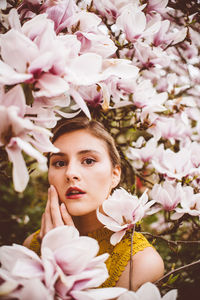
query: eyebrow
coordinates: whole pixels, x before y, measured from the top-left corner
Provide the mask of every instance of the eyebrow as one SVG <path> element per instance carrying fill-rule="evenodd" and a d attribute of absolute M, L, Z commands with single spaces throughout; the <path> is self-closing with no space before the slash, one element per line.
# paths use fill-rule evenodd
<path fill-rule="evenodd" d="M 78 152 L 78 156 L 79 155 L 90 153 L 100 154 L 100 152 L 92 149 L 85 149 L 87 150 L 82 150 Z M 49 158 L 51 158 L 53 156 L 66 156 L 66 154 L 62 152 L 57 152 L 59 153 L 50 153 Z"/>

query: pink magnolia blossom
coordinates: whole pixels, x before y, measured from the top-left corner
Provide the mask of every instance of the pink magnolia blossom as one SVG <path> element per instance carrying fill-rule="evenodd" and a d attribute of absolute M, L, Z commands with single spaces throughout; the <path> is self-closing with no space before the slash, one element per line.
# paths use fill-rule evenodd
<path fill-rule="evenodd" d="M 153 160 L 152 158 L 152 163 L 156 170 L 156 171 L 169 177 L 170 178 L 175 178 L 181 180 L 183 176 L 184 177 L 197 171 L 194 167 L 191 161 L 191 151 L 186 148 L 182 148 L 181 150 L 177 152 L 173 152 L 172 150 L 168 149 L 164 150 L 162 146 L 164 145 L 161 145 L 158 149 L 157 153 L 155 154 Z"/>
<path fill-rule="evenodd" d="M 99 54 L 103 57 L 106 58 L 116 53 L 117 48 L 112 40 L 106 35 L 99 33 L 86 32 L 82 32 L 78 31 L 76 34 L 76 35 L 78 39 L 81 43 L 81 48 L 80 53 L 92 52 L 95 53 Z"/>
<path fill-rule="evenodd" d="M 127 230 L 133 228 L 135 224 L 143 218 L 148 210 L 153 205 L 155 201 L 148 201 L 148 197 L 146 192 L 146 190 L 140 198 L 136 196 L 130 194 L 122 188 L 114 191 L 112 195 L 108 199 L 103 202 L 102 207 L 105 214 L 100 213 L 99 208 L 97 211 L 97 216 L 100 222 L 105 225 L 108 229 L 115 232 L 111 237 L 110 243 L 114 245 L 118 243 L 122 238 L 125 234 Z"/>
<path fill-rule="evenodd" d="M 181 140 L 187 136 L 190 136 L 191 132 L 189 130 L 188 126 L 181 120 L 180 116 L 168 117 L 164 117 L 160 116 L 154 123 L 154 126 L 150 127 L 148 130 L 149 133 L 153 134 L 156 138 L 157 139 L 163 138 L 169 140 L 173 145 L 175 141 L 176 140 Z"/>
<path fill-rule="evenodd" d="M 131 291 L 128 291 L 119 297 L 117 300 L 162 300 L 176 300 L 177 298 L 177 290 L 173 289 L 168 292 L 162 297 L 158 289 L 155 284 L 148 282 L 144 284 L 135 292 Z"/>
<path fill-rule="evenodd" d="M 161 204 L 161 206 L 165 209 L 163 210 L 171 211 L 175 209 L 181 201 L 181 195 L 182 189 L 180 181 L 178 184 L 177 184 L 171 181 L 167 181 L 167 180 L 162 184 L 155 184 L 152 189 L 150 194 L 153 200 L 155 200 L 155 202 Z"/>
<path fill-rule="evenodd" d="M 2 71 L 2 83 L 10 84 L 22 82 L 24 81 L 35 85 L 34 95 L 38 97 L 43 96 L 50 97 L 59 95 L 68 90 L 68 84 L 62 77 L 64 74 L 64 64 L 66 57 L 66 49 L 62 42 L 57 38 L 53 29 L 53 23 L 47 19 L 45 15 L 40 15 L 25 23 L 22 27 L 21 32 L 15 29 L 13 29 L 2 35 L 0 40 L 1 46 L 1 54 L 3 62 L 0 63 L 5 67 Z M 10 81 L 6 79 L 8 76 L 8 71 L 11 76 Z M 18 74 L 18 78 L 16 78 L 16 71 Z M 15 72 L 11 73 L 12 68 Z M 24 51 L 24 49 L 28 49 L 28 51 Z M 3 65 L 4 62 L 7 65 Z"/>
<path fill-rule="evenodd" d="M 153 47 L 143 42 L 138 41 L 134 44 L 135 52 L 136 50 L 134 59 L 138 58 L 139 59 L 141 68 L 144 68 L 149 69 L 154 67 L 157 66 L 167 67 L 170 63 L 170 57 L 159 47 Z"/>
<path fill-rule="evenodd" d="M 37 287 L 42 294 L 36 299 L 89 299 L 110 299 L 115 298 L 125 292 L 127 289 L 117 288 L 95 289 L 107 279 L 108 275 L 107 269 L 104 262 L 109 255 L 105 254 L 96 257 L 99 249 L 97 241 L 91 238 L 80 236 L 77 230 L 71 226 L 62 226 L 54 229 L 47 233 L 42 242 L 41 247 L 41 258 L 32 251 L 22 246 L 14 244 L 13 246 L 3 246 L 0 248 L 1 264 L 0 275 L 4 285 L 7 284 L 4 288 L 4 295 L 9 298 L 10 296 L 17 297 L 23 300 L 27 299 L 27 295 L 36 295 L 38 291 L 31 291 Z M 18 285 L 16 290 L 16 282 Z"/>
<path fill-rule="evenodd" d="M 40 8 L 41 13 L 47 13 L 49 19 L 51 19 L 54 23 L 54 28 L 56 33 L 58 33 L 72 24 L 73 15 L 78 11 L 78 8 L 74 0 L 64 0 L 54 1 L 54 4 L 52 0 L 48 0 L 44 2 L 44 3 Z"/>
<path fill-rule="evenodd" d="M 113 0 L 105 0 L 97 1 L 99 0 L 94 0 L 93 2 L 99 13 L 103 16 L 104 16 L 111 22 L 115 21 L 117 17 L 120 13 L 124 6 L 130 3 L 130 1 L 128 0 L 117 0 L 119 1 Z"/>
<path fill-rule="evenodd" d="M 117 18 L 116 23 L 117 27 L 125 32 L 127 40 L 132 42 L 136 40 L 141 37 L 145 37 L 146 36 L 155 34 L 160 28 L 160 20 L 157 20 L 157 18 L 153 18 L 148 23 L 145 15 L 142 11 L 146 5 L 138 6 L 139 5 L 135 3 L 133 4 L 129 4 L 123 7 L 121 11 L 120 16 Z"/>
<path fill-rule="evenodd" d="M 188 214 L 192 216 L 198 216 L 200 219 L 200 194 L 194 194 L 194 191 L 192 187 L 190 186 L 186 186 L 188 187 L 183 187 L 180 195 L 181 195 L 180 207 L 175 208 L 175 212 L 172 216 L 173 221 L 174 220 L 178 219 L 184 215 L 184 214 Z"/>
<path fill-rule="evenodd" d="M 1 0 L 0 7 L 0 9 L 4 10 L 5 8 L 6 10 L 7 4 L 7 0 Z"/>
<path fill-rule="evenodd" d="M 16 191 L 20 192 L 24 190 L 28 182 L 29 176 L 27 168 L 21 151 L 23 151 L 37 160 L 41 169 L 46 171 L 46 163 L 47 159 L 38 151 L 31 145 L 33 145 L 41 149 L 42 147 L 45 152 L 50 151 L 58 151 L 58 149 L 53 146 L 48 139 L 51 134 L 47 129 L 35 125 L 27 118 L 23 118 L 26 110 L 25 99 L 23 91 L 21 87 L 18 85 L 5 94 L 2 92 L 0 96 L 0 116 L 1 120 L 0 131 L 0 146 L 5 146 L 5 150 L 7 151 L 9 160 L 13 163 L 13 180 Z"/>
<path fill-rule="evenodd" d="M 157 146 L 157 140 L 153 138 L 151 138 L 151 139 L 147 141 L 145 145 L 140 148 L 133 147 L 129 147 L 129 148 L 127 151 L 127 157 L 132 160 L 140 160 L 144 162 L 149 162 L 152 158 L 153 157 L 155 152 L 156 152 Z"/>
<path fill-rule="evenodd" d="M 147 6 L 147 13 L 151 13 L 153 10 L 153 12 L 157 12 L 163 14 L 161 13 L 166 12 L 166 7 L 168 3 L 169 0 L 149 0 Z"/>
<path fill-rule="evenodd" d="M 169 20 L 165 20 L 161 22 L 161 24 L 160 28 L 154 36 L 153 39 L 153 43 L 155 46 L 159 46 L 159 44 L 162 48 L 165 47 L 170 44 L 170 45 L 174 45 L 184 40 L 186 36 L 187 32 L 187 28 L 178 29 L 178 28 L 171 29 Z"/>

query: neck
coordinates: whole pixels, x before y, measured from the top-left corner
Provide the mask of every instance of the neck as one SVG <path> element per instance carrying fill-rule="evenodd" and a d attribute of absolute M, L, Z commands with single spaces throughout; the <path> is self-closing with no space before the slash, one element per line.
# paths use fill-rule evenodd
<path fill-rule="evenodd" d="M 90 232 L 94 231 L 104 226 L 103 225 L 103 224 L 99 222 L 96 216 L 96 211 L 83 216 L 75 216 L 73 217 L 73 221 L 75 226 L 78 230 L 81 236 L 82 235 L 86 235 Z"/>

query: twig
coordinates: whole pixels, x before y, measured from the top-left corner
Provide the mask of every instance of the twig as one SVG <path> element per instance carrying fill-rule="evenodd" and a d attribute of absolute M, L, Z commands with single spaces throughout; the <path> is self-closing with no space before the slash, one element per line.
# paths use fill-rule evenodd
<path fill-rule="evenodd" d="M 129 278 L 129 290 L 133 290 L 132 283 L 132 264 L 133 248 L 133 238 L 135 230 L 135 224 L 133 228 L 132 227 L 131 238 L 131 252 L 130 263 Z"/>
<path fill-rule="evenodd" d="M 191 241 L 179 240 L 175 241 L 169 240 L 165 238 L 162 236 L 156 235 L 146 232 L 140 232 L 144 235 L 148 235 L 154 238 L 159 238 L 167 242 L 168 243 L 169 243 L 173 244 L 177 246 L 177 245 L 182 243 L 185 244 L 183 243 L 188 244 L 186 243 L 191 244 L 200 244 L 200 241 Z"/>
<path fill-rule="evenodd" d="M 153 283 L 157 284 L 161 281 L 162 281 L 168 277 L 169 275 L 180 272 L 181 271 L 196 265 L 199 264 L 200 264 L 200 260 L 196 260 L 198 261 L 195 261 L 191 263 L 178 268 L 173 270 L 169 272 L 165 275 L 155 282 Z"/>

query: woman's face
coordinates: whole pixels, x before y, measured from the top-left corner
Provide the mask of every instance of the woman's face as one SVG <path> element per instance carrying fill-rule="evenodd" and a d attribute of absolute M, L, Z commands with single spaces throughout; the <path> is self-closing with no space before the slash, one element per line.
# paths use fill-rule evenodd
<path fill-rule="evenodd" d="M 93 136 L 88 130 L 83 129 L 72 132 L 63 134 L 55 141 L 54 145 L 61 150 L 59 153 L 52 153 L 50 156 L 50 163 L 48 175 L 49 183 L 55 186 L 59 197 L 59 200 L 65 204 L 68 211 L 72 216 L 81 216 L 86 215 L 96 210 L 109 195 L 112 189 L 119 183 L 120 177 L 120 167 L 113 168 L 108 151 L 106 143 L 102 140 Z"/>

